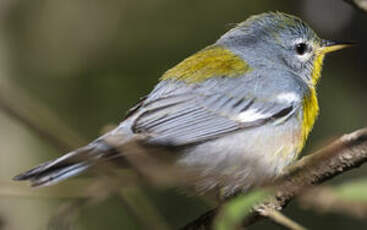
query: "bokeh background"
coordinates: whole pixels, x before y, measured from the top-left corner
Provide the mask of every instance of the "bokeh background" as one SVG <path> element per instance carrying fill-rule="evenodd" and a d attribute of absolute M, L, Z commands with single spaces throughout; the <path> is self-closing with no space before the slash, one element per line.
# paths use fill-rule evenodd
<path fill-rule="evenodd" d="M 212 43 L 235 23 L 242 21 L 250 15 L 267 11 L 282 11 L 299 16 L 305 20 L 324 38 L 359 42 L 360 46 L 327 56 L 319 91 L 321 114 L 304 152 L 308 153 L 322 146 L 332 138 L 365 126 L 367 122 L 367 25 L 367 15 L 355 9 L 341 0 L 285 0 L 281 1 L 265 0 L 250 1 L 236 0 L 187 0 L 183 1 L 161 0 L 47 0 L 0 0 L 0 95 L 16 107 L 24 108 L 24 115 L 35 118 L 50 115 L 64 127 L 73 131 L 75 145 L 82 144 L 83 140 L 92 140 L 111 126 L 119 122 L 129 107 L 150 91 L 164 71 L 192 53 Z M 67 229 L 68 226 L 49 224 L 65 205 L 74 199 L 35 195 L 42 190 L 31 191 L 31 195 L 21 192 L 25 185 L 15 185 L 10 181 L 14 175 L 37 164 L 60 155 L 60 149 L 9 114 L 0 111 L 0 229 L 12 230 L 19 229 Z M 127 208 L 118 196 L 110 196 L 81 208 L 78 216 L 72 220 L 74 229 L 147 229 Z M 162 217 L 165 223 L 175 229 L 185 224 L 211 207 L 210 203 L 198 198 L 184 195 L 174 189 L 166 190 L 144 188 L 142 191 L 151 208 Z M 297 202 L 293 202 L 285 211 L 287 215 L 310 229 L 366 229 L 367 220 L 350 218 L 344 215 L 322 213 L 299 206 Z M 366 166 L 339 177 L 328 183 L 340 183 L 367 176 Z M 265 220 L 249 229 L 282 229 Z M 145 208 L 141 200 L 135 204 L 142 214 Z M 64 190 L 63 185 L 58 185 L 47 194 Z M 40 107 L 47 108 L 48 112 L 38 111 Z"/>

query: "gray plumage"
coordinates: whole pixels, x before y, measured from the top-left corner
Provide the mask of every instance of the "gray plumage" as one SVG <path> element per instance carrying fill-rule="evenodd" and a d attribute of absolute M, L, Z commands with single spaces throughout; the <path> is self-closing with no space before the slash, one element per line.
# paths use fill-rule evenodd
<path fill-rule="evenodd" d="M 52 184 L 78 174 L 102 160 L 112 158 L 118 152 L 105 142 L 106 138 L 117 137 L 122 139 L 121 145 L 138 136 L 146 143 L 166 147 L 175 147 L 180 153 L 176 163 L 188 170 L 199 171 L 200 175 L 195 184 L 199 192 L 217 188 L 228 194 L 260 184 L 280 174 L 282 169 L 295 159 L 300 150 L 299 146 L 302 141 L 301 132 L 303 98 L 310 94 L 310 76 L 315 55 L 306 58 L 298 57 L 294 49 L 295 42 L 301 41 L 310 45 L 318 41 L 317 35 L 298 18 L 279 13 L 268 13 L 252 17 L 231 30 L 220 38 L 214 45 L 226 48 L 246 61 L 251 70 L 239 77 L 213 76 L 207 80 L 193 84 L 172 79 L 161 81 L 148 96 L 135 107 L 126 119 L 114 130 L 86 146 L 72 152 L 54 161 L 50 161 L 16 177 L 17 180 L 29 180 L 36 186 Z"/>

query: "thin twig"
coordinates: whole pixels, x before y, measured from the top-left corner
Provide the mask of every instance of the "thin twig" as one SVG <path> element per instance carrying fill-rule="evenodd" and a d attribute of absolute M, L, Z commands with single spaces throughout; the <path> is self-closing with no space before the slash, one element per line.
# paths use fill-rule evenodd
<path fill-rule="evenodd" d="M 276 191 L 274 199 L 269 200 L 263 203 L 258 210 L 269 208 L 277 210 L 281 210 L 297 195 L 303 192 L 312 185 L 319 184 L 340 174 L 358 167 L 367 161 L 367 128 L 365 128 L 343 136 L 326 147 L 315 153 L 305 157 L 297 162 L 291 167 L 286 170 L 281 178 L 274 183 L 276 186 L 275 191 Z M 187 225 L 183 228 L 184 230 L 205 229 L 211 229 L 212 223 L 218 210 L 214 209 L 204 214 L 200 217 Z M 245 226 L 255 223 L 262 218 L 259 212 L 254 212 L 243 221 Z"/>
<path fill-rule="evenodd" d="M 346 2 L 350 4 L 356 8 L 357 9 L 362 11 L 366 13 L 367 11 L 367 0 L 343 0 Z"/>
<path fill-rule="evenodd" d="M 276 210 L 272 209 L 265 209 L 267 210 L 263 210 L 261 214 L 269 218 L 274 222 L 288 229 L 293 230 L 307 230 L 304 227 L 292 220 L 280 212 Z"/>
<path fill-rule="evenodd" d="M 367 200 L 353 200 L 345 199 L 338 194 L 335 187 L 327 186 L 320 186 L 298 197 L 297 201 L 301 207 L 307 209 L 311 209 L 316 212 L 321 213 L 334 213 L 338 214 L 347 215 L 350 217 L 358 219 L 363 219 L 367 218 Z"/>
<path fill-rule="evenodd" d="M 7 83 L 2 83 L 0 90 L 0 110 L 12 118 L 24 125 L 39 136 L 55 146 L 59 151 L 64 152 L 77 148 L 86 143 L 83 139 L 59 120 L 57 115 L 51 112 L 47 107 L 15 87 Z"/>
<path fill-rule="evenodd" d="M 153 229 L 168 230 L 172 228 L 165 222 L 157 209 L 145 195 L 141 189 L 128 190 L 126 189 L 121 191 L 119 198 L 120 197 L 123 202 L 128 206 L 129 206 L 131 211 L 138 220 L 148 229 Z"/>
<path fill-rule="evenodd" d="M 0 197 L 5 197 L 17 199 L 21 198 L 30 199 L 76 199 L 87 198 L 91 195 L 86 191 L 86 187 L 90 186 L 93 182 L 92 180 L 84 179 L 83 180 L 79 179 L 76 179 L 71 181 L 66 182 L 59 186 L 50 187 L 40 190 L 36 190 L 33 188 L 31 188 L 27 185 L 14 182 L 0 181 Z"/>

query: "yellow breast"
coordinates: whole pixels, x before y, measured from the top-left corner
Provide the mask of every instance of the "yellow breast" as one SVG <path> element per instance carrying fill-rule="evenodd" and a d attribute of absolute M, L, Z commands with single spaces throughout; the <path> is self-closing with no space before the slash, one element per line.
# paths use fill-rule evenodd
<path fill-rule="evenodd" d="M 303 103 L 302 125 L 301 134 L 301 143 L 299 147 L 299 151 L 301 151 L 304 146 L 309 134 L 313 127 L 317 117 L 319 113 L 319 109 L 316 91 L 314 88 L 312 88 L 309 95 L 304 98 Z"/>
<path fill-rule="evenodd" d="M 325 55 L 326 54 L 320 53 L 322 54 L 318 54 L 314 61 L 312 74 L 311 79 L 310 94 L 305 97 L 303 101 L 302 127 L 301 132 L 301 139 L 302 139 L 301 143 L 299 147 L 299 151 L 301 151 L 304 146 L 309 134 L 311 131 L 318 116 L 319 112 L 319 107 L 317 98 L 317 94 L 315 88 L 317 83 L 321 76 L 322 66 Z"/>
<path fill-rule="evenodd" d="M 223 47 L 219 46 L 211 46 L 187 58 L 177 65 L 166 72 L 161 78 L 161 80 L 166 80 L 170 79 L 175 80 L 181 80 L 187 83 L 195 83 L 202 82 L 206 80 L 211 77 L 217 77 L 221 76 L 232 77 L 237 77 L 241 76 L 245 73 L 250 70 L 249 65 L 240 57 L 236 55 L 229 50 Z"/>

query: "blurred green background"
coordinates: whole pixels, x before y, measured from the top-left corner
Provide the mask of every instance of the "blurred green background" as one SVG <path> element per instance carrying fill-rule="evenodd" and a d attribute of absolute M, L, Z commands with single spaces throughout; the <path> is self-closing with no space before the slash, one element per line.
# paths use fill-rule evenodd
<path fill-rule="evenodd" d="M 0 87 L 11 84 L 46 106 L 64 123 L 85 140 L 91 140 L 100 135 L 107 124 L 118 124 L 129 107 L 150 91 L 164 71 L 192 53 L 212 43 L 235 23 L 242 21 L 251 15 L 267 11 L 282 11 L 300 16 L 306 21 L 324 38 L 359 42 L 360 46 L 327 56 L 319 91 L 321 114 L 306 148 L 305 153 L 315 150 L 333 138 L 367 125 L 367 46 L 367 15 L 357 11 L 341 0 L 285 0 L 281 1 L 265 0 L 250 1 L 238 0 L 187 0 L 183 1 L 161 0 L 47 0 L 1 0 L 0 5 Z M 0 112 L 0 191 L 4 190 L 14 175 L 37 164 L 60 155 L 58 149 L 10 116 Z M 46 229 L 50 220 L 68 200 L 26 197 L 7 192 L 0 194 L 0 229 Z M 118 197 L 111 197 L 83 208 L 74 229 L 145 229 L 126 208 Z M 145 195 L 162 215 L 164 220 L 173 228 L 178 228 L 204 212 L 210 205 L 198 198 L 188 197 L 177 191 L 158 191 L 146 188 Z M 303 209 L 294 202 L 284 211 L 287 215 L 311 229 L 366 229 L 367 220 L 358 220 L 335 214 L 331 215 Z M 367 170 L 363 167 L 335 179 L 329 183 L 337 183 L 366 176 Z M 255 225 L 249 229 L 282 229 L 266 221 Z"/>

